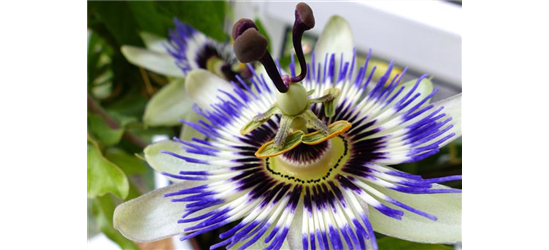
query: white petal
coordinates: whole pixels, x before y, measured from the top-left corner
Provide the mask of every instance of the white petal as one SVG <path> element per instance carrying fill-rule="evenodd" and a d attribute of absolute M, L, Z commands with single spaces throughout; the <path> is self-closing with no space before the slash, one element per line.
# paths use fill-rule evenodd
<path fill-rule="evenodd" d="M 140 32 L 139 34 L 148 49 L 154 51 L 163 53 L 167 53 L 167 49 L 166 48 L 169 44 L 169 43 L 167 39 L 148 32 Z"/>
<path fill-rule="evenodd" d="M 451 133 L 455 133 L 456 135 L 450 139 L 441 144 L 439 147 L 442 147 L 447 144 L 458 138 L 462 135 L 461 126 L 461 105 L 462 93 L 456 95 L 440 101 L 434 103 L 434 110 L 441 106 L 444 106 L 443 112 L 448 116 L 452 117 L 451 124 L 455 126 L 444 134 L 441 137 Z"/>
<path fill-rule="evenodd" d="M 225 80 L 206 70 L 200 69 L 195 69 L 190 72 L 187 76 L 186 81 L 186 88 L 187 92 L 193 101 L 201 108 L 207 110 L 211 109 L 210 105 L 219 102 L 217 96 L 224 97 L 226 96 L 218 90 L 223 90 L 229 93 L 233 92 L 233 87 L 230 83 Z"/>
<path fill-rule="evenodd" d="M 296 209 L 295 214 L 286 239 L 289 249 L 303 249 L 302 235 L 303 209 L 303 201 L 302 203 L 301 200 Z"/>
<path fill-rule="evenodd" d="M 145 158 L 150 166 L 158 172 L 164 172 L 173 174 L 177 174 L 181 171 L 205 171 L 219 168 L 219 166 L 214 166 L 203 164 L 190 163 L 178 158 L 161 152 L 163 150 L 175 153 L 180 155 L 197 159 L 207 160 L 213 158 L 202 155 L 186 153 L 185 149 L 181 149 L 182 144 L 170 140 L 166 140 L 147 146 L 144 151 L 145 155 Z M 181 182 L 181 180 L 168 177 L 171 180 L 175 182 Z"/>
<path fill-rule="evenodd" d="M 303 249 L 301 238 L 301 230 L 303 209 L 303 205 L 301 201 L 300 201 L 296 209 L 294 217 L 290 226 L 290 229 L 280 249 L 285 249 L 283 250 L 292 249 Z M 261 249 L 265 249 L 272 243 L 272 239 L 269 243 L 264 243 L 265 238 L 269 235 L 274 227 L 274 225 L 270 225 L 272 226 L 253 244 L 246 249 L 257 250 Z M 236 243 L 231 249 L 237 249 L 249 241 L 249 238 L 243 242 Z M 279 233 L 284 229 L 280 228 Z"/>
<path fill-rule="evenodd" d="M 154 190 L 135 199 L 125 202 L 115 208 L 114 215 L 114 227 L 122 233 L 128 239 L 138 242 L 143 242 L 154 241 L 173 236 L 182 233 L 184 228 L 192 225 L 193 223 L 178 224 L 177 222 L 184 213 L 184 204 L 180 203 L 170 202 L 171 198 L 167 198 L 163 197 L 164 194 L 178 191 L 184 189 L 203 184 L 203 183 L 191 181 L 186 181 L 176 184 Z"/>
<path fill-rule="evenodd" d="M 205 137 L 204 135 L 193 128 L 189 126 L 185 125 L 183 125 L 180 134 L 179 139 L 183 140 L 184 141 L 188 141 L 192 139 L 193 138 L 204 139 Z M 199 115 L 199 114 L 192 110 L 188 112 L 184 119 L 186 121 L 195 123 L 203 117 Z"/>
<path fill-rule="evenodd" d="M 379 212 L 375 209 L 370 209 L 370 219 L 375 231 L 386 235 L 410 241 L 426 243 L 446 243 L 451 244 L 461 241 L 461 197 L 461 193 L 437 194 L 406 194 L 380 187 L 374 186 L 377 189 L 387 195 L 403 203 L 412 207 L 436 216 L 438 220 L 434 221 L 407 211 L 400 221 L 384 215 Z M 435 184 L 433 188 L 449 188 L 441 185 Z M 395 206 L 388 204 L 390 207 L 397 208 Z"/>
<path fill-rule="evenodd" d="M 151 71 L 168 76 L 177 77 L 184 77 L 183 73 L 180 68 L 176 66 L 175 61 L 169 54 L 145 49 L 137 47 L 125 45 L 121 47 L 121 51 L 128 61 L 135 65 L 139 66 Z"/>
<path fill-rule="evenodd" d="M 143 119 L 145 124 L 149 126 L 172 126 L 181 124 L 179 120 L 184 118 L 185 116 L 190 110 L 193 104 L 192 101 L 186 92 L 184 84 L 184 79 L 177 78 L 158 91 L 150 100 L 147 104 Z"/>
<path fill-rule="evenodd" d="M 339 72 L 341 53 L 343 53 L 343 61 L 351 63 L 353 56 L 354 40 L 351 27 L 346 20 L 339 16 L 332 16 L 324 28 L 315 46 L 314 52 L 315 54 L 315 63 L 319 62 L 324 63 L 326 53 L 335 53 L 335 64 L 336 80 L 337 78 L 337 72 Z"/>
<path fill-rule="evenodd" d="M 258 239 L 255 243 L 247 247 L 246 249 L 252 250 L 256 250 L 267 249 L 267 247 L 273 242 L 266 243 L 264 242 L 265 238 L 269 235 L 270 231 L 271 230 L 267 230 L 263 236 Z M 280 249 L 288 250 L 289 249 L 302 249 L 300 248 L 294 248 L 290 246 L 289 246 L 287 238 L 283 243 Z M 250 240 L 248 239 L 246 240 L 238 243 L 234 245 L 231 249 L 237 249 Z M 291 232 L 290 230 L 289 235 Z"/>

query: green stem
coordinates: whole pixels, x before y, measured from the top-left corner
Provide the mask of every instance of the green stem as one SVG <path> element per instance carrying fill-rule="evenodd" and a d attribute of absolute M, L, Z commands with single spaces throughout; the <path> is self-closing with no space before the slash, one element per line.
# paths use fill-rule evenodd
<path fill-rule="evenodd" d="M 117 129 L 121 128 L 121 127 L 115 119 L 109 116 L 107 112 L 105 112 L 95 100 L 89 95 L 88 96 L 87 100 L 88 106 L 88 108 L 93 112 L 100 116 L 106 123 L 109 127 L 113 129 Z M 148 144 L 148 143 L 144 141 L 136 135 L 128 131 L 124 131 L 123 138 L 131 142 L 137 146 L 141 148 L 145 148 Z"/>

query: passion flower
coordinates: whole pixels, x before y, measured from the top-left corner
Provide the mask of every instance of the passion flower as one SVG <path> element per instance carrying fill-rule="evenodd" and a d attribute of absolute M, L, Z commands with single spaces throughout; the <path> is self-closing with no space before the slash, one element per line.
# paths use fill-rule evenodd
<path fill-rule="evenodd" d="M 436 91 L 425 92 L 426 74 L 413 82 L 402 84 L 402 74 L 390 79 L 392 64 L 377 83 L 370 81 L 374 72 L 366 73 L 369 56 L 362 67 L 356 66 L 354 48 L 350 53 L 326 53 L 320 63 L 314 58 L 307 65 L 299 41 L 303 32 L 315 26 L 312 10 L 302 2 L 296 7 L 293 35 L 296 54 L 301 67 L 300 75 L 285 75 L 271 57 L 251 20 L 242 20 L 236 23 L 232 33 L 237 57 L 248 62 L 259 60 L 265 67 L 253 73 L 252 86 L 248 87 L 243 81 L 233 82 L 234 88 L 227 90 L 225 81 L 206 71 L 194 71 L 187 87 L 197 91 L 189 91 L 200 107 L 196 110 L 204 117 L 204 121 L 184 123 L 205 135 L 207 140 L 194 138 L 190 141 L 174 140 L 149 146 L 145 151 L 146 160 L 157 170 L 173 180 L 175 184 L 149 193 L 120 205 L 115 212 L 115 227 L 128 238 L 138 241 L 149 241 L 183 233 L 181 241 L 235 222 L 233 227 L 220 234 L 220 241 L 211 245 L 211 249 L 220 247 L 261 249 L 377 249 L 374 231 L 409 240 L 434 243 L 453 243 L 461 240 L 460 222 L 461 190 L 448 188 L 435 183 L 461 179 L 461 175 L 427 179 L 391 168 L 386 165 L 418 161 L 438 152 L 440 148 L 460 136 L 460 109 L 461 95 L 433 104 L 428 103 Z M 353 39 L 348 37 L 321 38 L 316 48 L 329 47 L 322 42 L 330 41 L 340 45 L 338 39 Z M 192 93 L 209 93 L 200 96 Z"/>

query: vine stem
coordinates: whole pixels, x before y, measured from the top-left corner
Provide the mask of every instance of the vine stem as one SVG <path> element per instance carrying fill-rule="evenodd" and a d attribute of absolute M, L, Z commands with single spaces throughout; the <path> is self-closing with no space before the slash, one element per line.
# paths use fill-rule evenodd
<path fill-rule="evenodd" d="M 93 112 L 100 116 L 106 123 L 109 127 L 113 129 L 117 129 L 121 128 L 121 127 L 115 119 L 108 115 L 92 97 L 88 95 L 87 100 L 88 108 Z M 123 138 L 131 142 L 137 146 L 141 148 L 145 148 L 148 144 L 148 143 L 144 141 L 136 135 L 128 131 L 124 131 Z"/>

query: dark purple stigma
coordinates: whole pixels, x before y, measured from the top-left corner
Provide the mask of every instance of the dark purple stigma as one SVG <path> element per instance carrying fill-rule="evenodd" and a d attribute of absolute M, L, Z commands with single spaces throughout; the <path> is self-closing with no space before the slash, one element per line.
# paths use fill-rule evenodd
<path fill-rule="evenodd" d="M 295 77 L 281 76 L 275 63 L 271 55 L 267 50 L 267 39 L 259 33 L 257 27 L 253 21 L 249 19 L 241 19 L 234 24 L 232 32 L 232 36 L 235 41 L 234 46 L 234 51 L 238 60 L 243 63 L 248 63 L 258 61 L 264 66 L 269 76 L 273 81 L 279 92 L 284 93 L 288 91 L 290 83 L 296 83 L 302 81 L 305 77 L 307 73 L 306 63 L 301 44 L 302 35 L 307 30 L 313 28 L 315 23 L 313 13 L 310 7 L 304 3 L 300 3 L 296 5 L 295 16 L 295 20 L 293 30 L 293 44 L 301 69 L 301 74 Z"/>
<path fill-rule="evenodd" d="M 294 49 L 300 65 L 301 69 L 300 75 L 290 78 L 290 82 L 299 82 L 303 80 L 307 74 L 307 70 L 305 58 L 302 48 L 301 40 L 304 32 L 313 28 L 315 23 L 313 12 L 311 8 L 307 4 L 303 3 L 299 3 L 296 7 L 295 14 L 295 20 L 293 28 L 292 36 Z"/>

